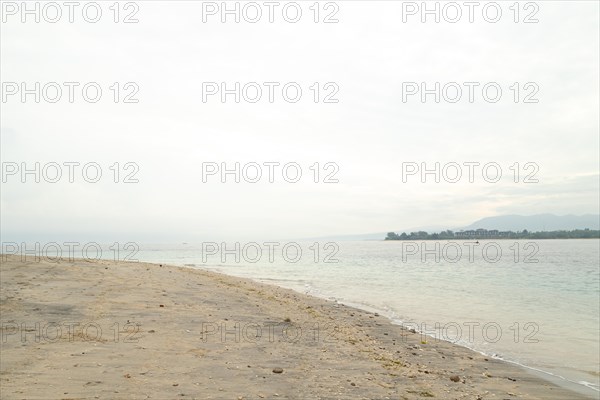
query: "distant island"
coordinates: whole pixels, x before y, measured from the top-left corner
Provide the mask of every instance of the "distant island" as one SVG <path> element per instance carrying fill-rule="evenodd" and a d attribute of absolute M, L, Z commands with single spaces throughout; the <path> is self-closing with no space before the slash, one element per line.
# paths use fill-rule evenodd
<path fill-rule="evenodd" d="M 457 239 L 461 240 L 468 239 L 577 239 L 600 238 L 600 230 L 581 229 L 571 230 L 544 231 L 532 232 L 525 230 L 518 232 L 480 229 L 474 230 L 467 230 L 455 232 L 448 230 L 437 233 L 430 233 L 423 231 L 398 234 L 394 232 L 389 232 L 384 240 L 444 240 Z"/>

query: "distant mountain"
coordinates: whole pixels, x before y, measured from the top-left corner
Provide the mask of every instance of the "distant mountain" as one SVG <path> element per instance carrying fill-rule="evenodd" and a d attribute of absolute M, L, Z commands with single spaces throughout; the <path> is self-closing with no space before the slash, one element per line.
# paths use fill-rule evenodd
<path fill-rule="evenodd" d="M 440 225 L 394 230 L 395 233 L 424 231 L 431 233 L 439 232 L 450 229 L 455 232 L 480 228 L 489 230 L 494 229 L 501 231 L 512 231 L 517 232 L 526 229 L 531 232 L 565 230 L 585 229 L 600 230 L 600 215 L 596 214 L 588 214 L 579 216 L 573 215 L 558 216 L 553 214 L 540 214 L 531 216 L 511 215 L 505 215 L 483 218 L 467 226 L 461 227 L 452 227 Z M 323 241 L 352 241 L 375 240 L 383 240 L 389 231 L 383 232 L 363 234 L 331 235 L 322 237 L 304 238 L 295 240 L 310 241 L 314 240 Z"/>
<path fill-rule="evenodd" d="M 514 215 L 506 215 L 483 218 L 469 225 L 456 230 L 466 230 L 483 228 L 484 229 L 496 229 L 502 231 L 521 231 L 525 229 L 529 231 L 554 231 L 558 230 L 591 229 L 596 230 L 600 229 L 600 215 L 596 214 L 588 214 L 579 216 L 575 215 L 568 215 L 560 216 L 552 214 L 539 214 L 530 216 Z"/>

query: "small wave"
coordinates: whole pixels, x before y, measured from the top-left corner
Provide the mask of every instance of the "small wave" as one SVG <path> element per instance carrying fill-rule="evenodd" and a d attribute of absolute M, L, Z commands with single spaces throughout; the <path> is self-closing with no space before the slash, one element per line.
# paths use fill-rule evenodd
<path fill-rule="evenodd" d="M 410 323 L 406 323 L 398 319 L 391 319 L 392 323 L 403 327 L 415 329 L 415 332 L 432 338 L 438 340 L 442 340 L 457 345 L 468 348 L 482 355 L 495 359 L 522 367 L 543 374 L 550 376 L 555 379 L 559 379 L 574 384 L 579 384 L 595 391 L 600 391 L 600 387 L 596 384 L 585 381 L 575 381 L 554 373 L 527 365 L 504 357 L 503 355 L 496 353 L 490 354 L 468 345 L 468 344 L 461 341 L 450 341 L 431 332 L 420 331 L 416 329 Z M 592 371 L 582 371 L 598 376 L 598 372 Z"/>
<path fill-rule="evenodd" d="M 296 283 L 303 284 L 307 281 L 300 279 L 294 279 L 274 278 L 259 278 L 263 281 L 270 282 L 291 282 Z"/>
<path fill-rule="evenodd" d="M 585 381 L 580 381 L 576 382 L 591 389 L 600 392 L 600 386 L 597 384 L 592 383 Z"/>

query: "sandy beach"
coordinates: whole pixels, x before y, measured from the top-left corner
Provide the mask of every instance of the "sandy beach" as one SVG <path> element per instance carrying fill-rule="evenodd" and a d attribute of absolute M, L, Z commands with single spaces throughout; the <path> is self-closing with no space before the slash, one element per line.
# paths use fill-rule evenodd
<path fill-rule="evenodd" d="M 58 262 L 36 261 L 31 255 L 24 262 L 18 256 L 3 256 L 0 272 L 1 286 L 1 321 L 0 398 L 5 399 L 90 399 L 95 398 L 176 399 L 317 399 L 579 399 L 584 397 L 536 377 L 524 368 L 489 358 L 465 348 L 445 342 L 432 340 L 392 324 L 383 316 L 277 287 L 201 270 L 154 264 L 79 260 Z"/>

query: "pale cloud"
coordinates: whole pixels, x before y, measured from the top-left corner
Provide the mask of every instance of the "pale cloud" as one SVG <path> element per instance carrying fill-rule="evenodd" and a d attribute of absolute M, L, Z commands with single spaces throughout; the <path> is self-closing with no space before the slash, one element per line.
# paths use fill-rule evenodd
<path fill-rule="evenodd" d="M 1 25 L 2 82 L 98 81 L 104 89 L 104 100 L 93 105 L 80 101 L 53 104 L 11 101 L 2 104 L 2 162 L 99 162 L 106 178 L 99 182 L 21 184 L 16 178 L 2 185 L 2 238 L 18 235 L 100 236 L 163 241 L 183 239 L 301 237 L 373 232 L 427 225 L 460 226 L 491 214 L 597 213 L 599 155 L 598 2 L 540 2 L 539 24 L 514 24 L 509 14 L 499 23 L 401 23 L 401 2 L 339 2 L 339 24 L 314 24 L 308 16 L 299 23 L 202 23 L 201 2 L 139 2 L 139 24 L 90 23 L 22 24 L 11 20 Z M 294 185 L 280 180 L 273 184 L 202 183 L 202 162 L 271 162 L 302 164 L 305 179 Z M 494 185 L 479 179 L 473 184 L 402 182 L 401 164 L 408 161 L 434 163 L 495 162 L 503 166 L 504 178 Z M 455 104 L 412 101 L 402 103 L 402 82 L 498 82 L 504 90 L 502 101 L 493 105 L 480 100 Z M 302 102 L 221 103 L 217 101 L 202 102 L 202 82 L 298 82 L 304 89 Z M 539 164 L 539 183 L 530 186 L 511 182 L 508 168 L 516 162 Z M 111 184 L 110 165 L 131 161 L 139 165 L 138 184 Z M 112 82 L 139 84 L 139 104 L 115 104 L 110 101 Z M 537 104 L 513 103 L 509 87 L 515 82 L 534 82 L 540 87 Z M 338 184 L 311 183 L 311 164 L 331 162 L 339 164 Z M 340 87 L 338 104 L 312 103 L 312 83 L 335 82 Z"/>

